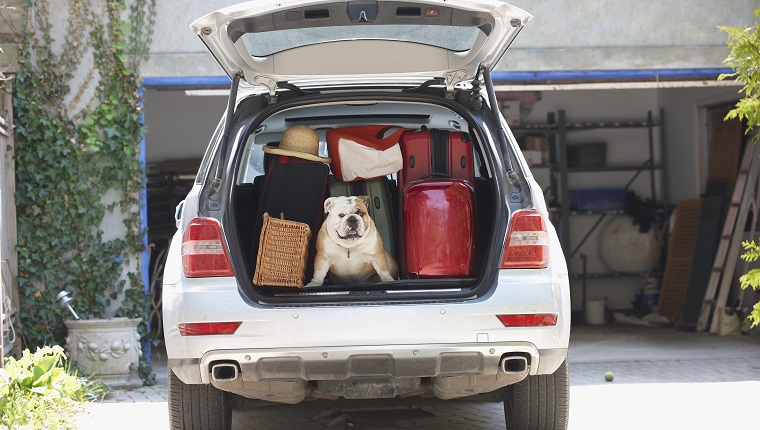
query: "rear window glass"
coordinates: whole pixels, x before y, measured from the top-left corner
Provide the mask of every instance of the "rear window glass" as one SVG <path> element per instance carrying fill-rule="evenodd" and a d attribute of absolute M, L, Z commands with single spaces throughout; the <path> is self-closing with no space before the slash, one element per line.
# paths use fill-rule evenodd
<path fill-rule="evenodd" d="M 389 40 L 425 44 L 456 52 L 466 51 L 472 48 L 480 31 L 477 27 L 430 25 L 372 25 L 370 26 L 347 26 L 304 28 L 244 34 L 241 38 L 249 54 L 255 57 L 263 57 L 294 48 L 328 42 L 346 40 Z"/>

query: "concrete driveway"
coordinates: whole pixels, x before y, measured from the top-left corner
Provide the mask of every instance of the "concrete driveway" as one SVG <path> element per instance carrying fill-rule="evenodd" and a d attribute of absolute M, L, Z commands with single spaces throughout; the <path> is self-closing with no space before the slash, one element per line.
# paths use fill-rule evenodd
<path fill-rule="evenodd" d="M 570 428 L 574 430 L 595 429 L 713 429 L 752 427 L 752 423 L 741 420 L 757 408 L 757 395 L 760 391 L 760 337 L 720 337 L 697 333 L 680 332 L 668 327 L 606 326 L 574 326 L 571 333 L 570 358 L 571 407 Z M 479 403 L 463 400 L 395 399 L 378 401 L 313 401 L 300 404 L 257 407 L 243 401 L 233 410 L 233 429 L 314 429 L 337 428 L 398 429 L 504 429 L 503 409 L 501 403 Z M 159 385 L 132 390 L 120 390 L 102 404 L 89 404 L 78 420 L 79 429 L 127 428 L 145 430 L 163 430 L 168 428 L 165 363 L 155 359 L 154 367 L 159 379 Z M 614 382 L 605 382 L 604 374 L 608 370 L 615 374 Z"/>

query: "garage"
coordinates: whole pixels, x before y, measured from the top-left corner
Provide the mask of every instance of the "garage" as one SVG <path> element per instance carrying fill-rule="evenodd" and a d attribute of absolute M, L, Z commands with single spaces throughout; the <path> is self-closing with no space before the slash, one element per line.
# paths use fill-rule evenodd
<path fill-rule="evenodd" d="M 738 125 L 726 128 L 721 119 L 737 99 L 737 84 L 709 81 L 703 76 L 691 76 L 692 80 L 589 83 L 556 83 L 516 82 L 505 72 L 497 94 L 510 126 L 553 211 L 553 222 L 561 230 L 572 275 L 571 289 L 575 322 L 585 321 L 589 310 L 593 321 L 598 321 L 600 302 L 608 313 L 601 318 L 611 321 L 612 312 L 643 315 L 653 310 L 667 265 L 668 240 L 672 234 L 675 208 L 683 201 L 699 200 L 716 177 L 734 181 L 739 171 L 742 150 L 747 142 Z M 158 257 L 173 233 L 173 210 L 192 184 L 194 174 L 226 102 L 225 77 L 213 78 L 215 88 L 181 87 L 181 79 L 146 79 L 146 85 L 156 81 L 156 86 L 145 90 L 145 112 L 149 133 L 145 140 L 148 166 L 148 212 L 153 256 Z M 561 170 L 557 161 L 559 128 L 564 128 L 562 144 L 567 150 L 583 150 Z M 752 293 L 739 294 L 738 282 L 733 282 L 727 303 L 752 303 Z M 726 165 L 710 165 L 710 154 L 715 158 L 727 144 L 734 156 L 719 159 Z M 686 290 L 676 293 L 675 314 L 668 315 L 676 320 Z M 734 189 L 728 184 L 719 190 L 725 200 Z M 633 192 L 628 210 L 626 214 L 626 193 Z M 631 248 L 617 253 L 621 240 Z M 571 195 L 587 196 L 585 201 L 575 201 Z M 737 260 L 737 276 L 743 265 Z M 631 213 L 639 217 L 635 225 Z M 617 242 L 607 237 L 619 235 Z M 722 227 L 722 219 L 713 221 Z"/>

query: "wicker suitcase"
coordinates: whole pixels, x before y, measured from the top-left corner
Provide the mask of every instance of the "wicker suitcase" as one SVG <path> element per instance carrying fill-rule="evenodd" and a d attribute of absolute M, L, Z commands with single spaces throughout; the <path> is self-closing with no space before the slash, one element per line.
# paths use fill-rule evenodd
<path fill-rule="evenodd" d="M 256 266 L 253 283 L 260 286 L 303 287 L 308 251 L 308 245 L 312 234 L 310 228 L 307 224 L 283 219 L 283 213 L 280 219 L 270 217 L 268 213 L 264 213 L 262 228 L 260 235 Z"/>

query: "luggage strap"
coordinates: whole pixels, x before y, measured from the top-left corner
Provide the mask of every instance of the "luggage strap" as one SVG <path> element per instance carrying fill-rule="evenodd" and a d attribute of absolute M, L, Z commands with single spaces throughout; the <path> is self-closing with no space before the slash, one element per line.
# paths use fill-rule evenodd
<path fill-rule="evenodd" d="M 354 196 L 367 195 L 365 183 L 363 180 L 349 182 L 350 194 Z"/>
<path fill-rule="evenodd" d="M 430 132 L 431 173 L 439 173 L 447 175 L 450 175 L 449 166 L 449 132 L 445 130 L 430 129 Z"/>

